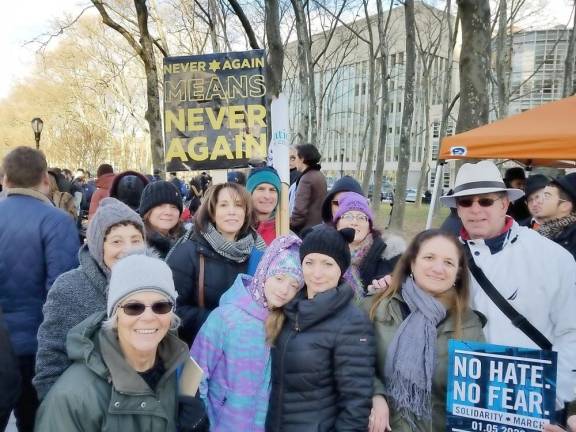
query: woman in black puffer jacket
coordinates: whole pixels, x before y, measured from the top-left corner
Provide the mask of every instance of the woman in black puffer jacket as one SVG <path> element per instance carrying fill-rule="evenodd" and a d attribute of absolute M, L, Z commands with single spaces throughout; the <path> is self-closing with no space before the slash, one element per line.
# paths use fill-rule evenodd
<path fill-rule="evenodd" d="M 339 232 L 329 227 L 319 227 L 308 234 L 300 248 L 300 255 L 306 287 L 290 302 L 284 306 L 285 321 L 279 326 L 272 350 L 272 387 L 269 408 L 266 421 L 266 431 L 282 432 L 351 431 L 366 431 L 372 403 L 371 398 L 375 369 L 375 349 L 372 326 L 367 316 L 353 304 L 354 291 L 342 281 L 341 276 L 350 264 L 350 254 L 348 244 L 354 237 L 354 233 L 350 228 Z"/>

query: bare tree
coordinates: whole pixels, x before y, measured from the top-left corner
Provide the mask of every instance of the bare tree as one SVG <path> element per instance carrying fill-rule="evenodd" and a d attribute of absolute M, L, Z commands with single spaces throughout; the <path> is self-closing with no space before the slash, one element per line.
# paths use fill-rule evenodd
<path fill-rule="evenodd" d="M 386 143 L 387 139 L 389 108 L 389 83 L 389 75 L 387 65 L 388 54 L 386 38 L 392 12 L 393 2 L 390 2 L 390 6 L 387 16 L 386 23 L 384 23 L 384 15 L 381 2 L 377 0 L 378 30 L 380 53 L 379 63 L 380 69 L 380 96 L 381 100 L 380 109 L 380 126 L 374 184 L 372 206 L 376 212 L 379 208 L 381 203 L 380 194 L 384 172 Z"/>
<path fill-rule="evenodd" d="M 460 104 L 456 132 L 463 132 L 488 123 L 489 105 L 489 96 L 488 87 L 490 68 L 491 37 L 490 32 L 490 8 L 488 0 L 457 0 L 462 28 L 462 43 L 460 59 Z"/>
<path fill-rule="evenodd" d="M 145 115 L 150 131 L 150 139 L 153 168 L 164 173 L 164 158 L 163 135 L 160 107 L 160 99 L 158 75 L 155 51 L 154 53 L 155 39 L 148 30 L 148 9 L 145 0 L 134 0 L 136 13 L 139 43 L 131 31 L 111 17 L 108 11 L 108 6 L 101 0 L 91 0 L 101 16 L 104 23 L 124 37 L 124 38 L 143 62 L 146 76 L 147 100 L 147 109 Z M 161 47 L 156 46 L 162 51 Z"/>
<path fill-rule="evenodd" d="M 266 30 L 268 45 L 268 60 L 266 68 L 266 75 L 267 89 L 269 94 L 274 97 L 278 96 L 282 89 L 282 80 L 284 53 L 284 48 L 281 37 L 280 30 L 280 9 L 278 0 L 269 0 L 265 2 Z"/>
<path fill-rule="evenodd" d="M 415 23 L 414 0 L 406 0 L 404 4 L 406 39 L 406 57 L 404 99 L 403 100 L 403 112 L 398 160 L 398 168 L 396 176 L 396 197 L 394 203 L 394 208 L 390 220 L 390 226 L 395 229 L 402 230 L 405 210 L 405 198 L 410 159 L 410 147 L 412 120 L 414 108 L 414 92 L 415 70 L 416 53 L 415 42 Z"/>
<path fill-rule="evenodd" d="M 573 85 L 574 81 L 574 65 L 575 57 L 576 31 L 576 2 L 575 0 L 573 11 L 573 22 L 572 31 L 570 32 L 570 36 L 565 60 L 564 65 L 564 75 L 562 96 L 565 97 L 572 95 L 574 91 Z"/>

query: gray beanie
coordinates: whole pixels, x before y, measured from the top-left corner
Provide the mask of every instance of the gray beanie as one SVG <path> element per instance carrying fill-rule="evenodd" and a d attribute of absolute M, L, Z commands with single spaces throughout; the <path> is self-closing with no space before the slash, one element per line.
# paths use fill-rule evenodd
<path fill-rule="evenodd" d="M 138 292 L 147 291 L 153 291 L 165 295 L 174 304 L 176 303 L 177 293 L 174 285 L 172 272 L 168 265 L 161 259 L 139 254 L 129 255 L 121 259 L 115 264 L 111 273 L 107 302 L 107 311 L 108 317 L 112 316 L 120 302 L 128 296 Z"/>
<path fill-rule="evenodd" d="M 106 232 L 111 227 L 120 223 L 131 222 L 138 226 L 144 237 L 145 230 L 144 224 L 140 216 L 128 206 L 115 198 L 107 197 L 101 201 L 97 210 L 88 225 L 86 236 L 88 248 L 91 255 L 97 262 L 100 268 L 106 272 L 107 268 L 104 263 L 104 254 L 103 245 Z"/>

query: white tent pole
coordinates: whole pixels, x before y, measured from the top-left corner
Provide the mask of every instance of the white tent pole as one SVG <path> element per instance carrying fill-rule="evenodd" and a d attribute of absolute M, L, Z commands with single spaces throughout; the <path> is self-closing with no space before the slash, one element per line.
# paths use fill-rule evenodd
<path fill-rule="evenodd" d="M 426 224 L 426 229 L 430 229 L 432 225 L 432 220 L 439 190 L 440 186 L 443 182 L 442 175 L 442 168 L 444 164 L 444 161 L 437 161 L 436 172 L 435 179 L 434 180 L 433 191 L 429 208 Z"/>

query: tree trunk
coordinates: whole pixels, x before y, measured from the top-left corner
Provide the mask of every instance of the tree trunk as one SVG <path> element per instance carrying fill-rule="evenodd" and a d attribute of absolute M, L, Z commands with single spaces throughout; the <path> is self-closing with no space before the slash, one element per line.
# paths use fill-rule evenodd
<path fill-rule="evenodd" d="M 422 204 L 422 200 L 419 198 L 422 196 L 427 183 L 429 168 L 429 163 L 431 150 L 430 127 L 430 73 L 431 69 L 427 65 L 423 65 L 423 73 L 422 80 L 423 94 L 422 107 L 424 119 L 424 128 L 425 140 L 424 149 L 416 195 L 416 199 L 415 203 L 417 208 L 420 208 Z"/>
<path fill-rule="evenodd" d="M 456 132 L 460 133 L 488 123 L 489 103 L 488 81 L 489 81 L 491 40 L 490 35 L 490 11 L 489 0 L 458 0 L 459 12 L 462 25 L 462 43 L 460 59 L 460 104 Z"/>
<path fill-rule="evenodd" d="M 392 229 L 402 230 L 405 210 L 405 203 L 407 180 L 410 161 L 410 151 L 411 129 L 414 106 L 414 86 L 416 53 L 415 42 L 415 25 L 414 0 L 406 0 L 404 4 L 406 39 L 406 57 L 403 112 L 399 150 L 398 166 L 396 182 L 396 192 L 393 211 L 390 221 L 390 225 Z"/>
<path fill-rule="evenodd" d="M 266 66 L 266 82 L 268 95 L 272 97 L 277 97 L 282 90 L 282 81 L 284 54 L 284 50 L 280 32 L 279 15 L 279 4 L 278 0 L 267 0 L 265 3 L 265 18 L 266 32 L 268 44 L 268 58 Z"/>
<path fill-rule="evenodd" d="M 510 95 L 509 88 L 511 61 L 507 47 L 508 29 L 507 23 L 508 19 L 507 10 L 507 0 L 500 0 L 500 4 L 498 14 L 498 32 L 496 40 L 496 73 L 497 87 L 498 109 L 497 117 L 501 119 L 508 116 L 509 102 Z"/>
<path fill-rule="evenodd" d="M 563 91 L 562 96 L 567 97 L 573 94 L 574 90 L 573 86 L 574 76 L 575 47 L 576 39 L 576 0 L 575 0 L 574 5 L 573 16 L 574 18 L 572 31 L 570 33 L 570 37 L 565 60 L 564 80 L 563 85 Z"/>
<path fill-rule="evenodd" d="M 374 183 L 372 207 L 375 212 L 379 210 L 381 202 L 380 198 L 380 194 L 384 172 L 386 146 L 388 130 L 388 118 L 389 108 L 388 101 L 389 97 L 388 86 L 388 80 L 386 38 L 387 29 L 390 19 L 393 3 L 391 2 L 387 18 L 386 25 L 384 22 L 384 18 L 381 1 L 377 1 L 378 27 L 378 32 L 380 47 L 380 54 L 379 63 L 381 75 L 380 80 L 380 95 L 381 99 L 380 110 L 380 125 L 376 164 L 374 176 Z"/>
<path fill-rule="evenodd" d="M 309 45 L 308 40 L 308 32 L 304 8 L 301 0 L 291 0 L 295 14 L 295 24 L 297 33 L 298 71 L 300 94 L 300 115 L 298 131 L 298 144 L 302 144 L 308 141 L 310 122 L 310 100 L 309 102 L 310 88 L 308 66 L 308 49 Z"/>

